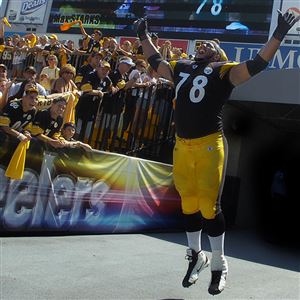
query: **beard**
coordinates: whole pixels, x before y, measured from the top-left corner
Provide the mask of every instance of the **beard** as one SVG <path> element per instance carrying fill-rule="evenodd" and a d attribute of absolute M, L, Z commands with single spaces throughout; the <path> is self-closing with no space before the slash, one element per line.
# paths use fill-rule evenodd
<path fill-rule="evenodd" d="M 211 61 L 210 60 L 209 58 L 203 58 L 195 57 L 194 60 L 196 62 L 199 64 L 207 64 Z"/>
<path fill-rule="evenodd" d="M 203 58 L 195 56 L 194 59 L 197 63 L 202 64 L 210 63 L 210 62 L 214 61 L 215 54 L 213 51 L 210 56 L 203 57 Z"/>

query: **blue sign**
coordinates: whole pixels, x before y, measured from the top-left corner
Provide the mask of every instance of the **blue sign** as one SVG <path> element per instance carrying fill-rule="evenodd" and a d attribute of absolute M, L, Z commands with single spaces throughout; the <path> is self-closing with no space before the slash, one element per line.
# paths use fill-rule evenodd
<path fill-rule="evenodd" d="M 281 46 L 279 50 L 276 53 L 274 57 L 269 64 L 268 69 L 291 69 L 300 68 L 300 49 L 299 45 L 295 46 L 290 45 L 286 46 Z M 263 46 L 263 44 L 234 43 L 227 43 L 223 42 L 221 45 L 230 60 L 234 61 L 241 62 L 254 58 L 259 51 Z"/>

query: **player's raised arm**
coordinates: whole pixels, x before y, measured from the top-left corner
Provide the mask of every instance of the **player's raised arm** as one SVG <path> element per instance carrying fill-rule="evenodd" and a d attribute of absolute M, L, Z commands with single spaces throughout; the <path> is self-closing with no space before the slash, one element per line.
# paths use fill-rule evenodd
<path fill-rule="evenodd" d="M 262 48 L 258 53 L 255 58 L 242 63 L 234 67 L 230 71 L 230 80 L 234 86 L 236 86 L 246 81 L 266 68 L 269 62 L 274 56 L 280 45 L 285 36 L 288 32 L 300 18 L 300 16 L 296 17 L 292 12 L 288 10 L 284 15 L 278 10 L 278 23 L 273 35 L 269 40 Z"/>
<path fill-rule="evenodd" d="M 134 26 L 135 24 L 137 34 L 141 42 L 143 50 L 144 55 L 153 69 L 161 76 L 173 82 L 173 71 L 170 65 L 167 61 L 163 59 L 161 55 L 151 41 L 151 40 L 148 34 L 147 22 L 147 18 L 141 18 L 136 21 L 135 20 Z"/>

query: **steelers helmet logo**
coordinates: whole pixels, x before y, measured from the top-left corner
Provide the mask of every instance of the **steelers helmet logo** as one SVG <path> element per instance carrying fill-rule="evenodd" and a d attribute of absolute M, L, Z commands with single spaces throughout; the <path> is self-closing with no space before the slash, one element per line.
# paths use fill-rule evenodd
<path fill-rule="evenodd" d="M 58 127 L 58 123 L 55 122 L 54 124 L 54 128 L 57 128 Z"/>
<path fill-rule="evenodd" d="M 31 115 L 28 115 L 27 118 L 27 120 L 30 120 L 31 119 Z"/>
<path fill-rule="evenodd" d="M 211 74 L 213 71 L 214 70 L 210 67 L 207 67 L 204 69 L 204 73 L 207 75 Z"/>

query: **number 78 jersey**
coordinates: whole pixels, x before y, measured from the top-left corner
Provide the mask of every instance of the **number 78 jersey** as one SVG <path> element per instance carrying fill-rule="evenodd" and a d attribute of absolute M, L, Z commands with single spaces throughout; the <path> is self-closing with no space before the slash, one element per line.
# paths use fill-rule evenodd
<path fill-rule="evenodd" d="M 185 61 L 171 62 L 174 72 L 175 96 L 176 100 L 175 111 L 175 123 L 177 135 L 182 138 L 197 138 L 214 133 L 222 129 L 221 116 L 222 107 L 229 97 L 234 86 L 230 82 L 228 78 L 228 71 L 238 63 L 223 62 L 207 63 L 203 64 L 196 62 L 183 60 Z"/>

